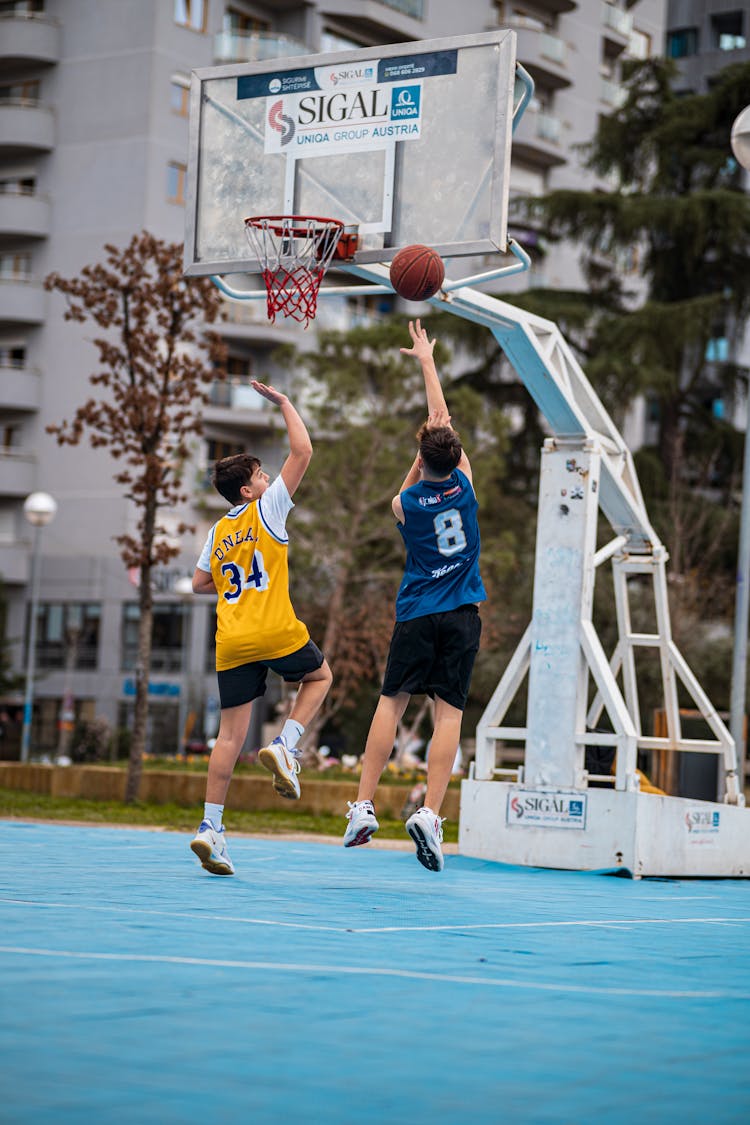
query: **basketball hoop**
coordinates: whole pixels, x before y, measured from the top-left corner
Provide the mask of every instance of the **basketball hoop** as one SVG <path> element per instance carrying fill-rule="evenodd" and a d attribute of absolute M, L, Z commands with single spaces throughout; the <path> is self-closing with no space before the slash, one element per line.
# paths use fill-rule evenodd
<path fill-rule="evenodd" d="M 278 312 L 307 326 L 316 315 L 317 299 L 322 279 L 338 249 L 340 256 L 350 256 L 356 245 L 356 235 L 344 234 L 344 222 L 335 219 L 306 216 L 257 216 L 244 219 L 246 233 L 254 254 L 262 266 L 262 274 L 267 293 L 267 311 L 269 320 L 273 323 Z"/>

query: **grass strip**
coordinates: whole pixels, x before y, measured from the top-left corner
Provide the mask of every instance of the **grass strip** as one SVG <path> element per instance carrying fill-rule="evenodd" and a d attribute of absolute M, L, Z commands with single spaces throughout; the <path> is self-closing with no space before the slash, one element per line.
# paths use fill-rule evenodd
<path fill-rule="evenodd" d="M 0 787 L 0 817 L 25 818 L 53 821 L 70 821 L 128 826 L 144 826 L 188 832 L 195 831 L 202 810 L 196 806 L 182 806 L 174 803 L 158 804 L 139 802 L 128 804 L 121 802 L 55 797 Z M 338 837 L 343 835 L 345 825 L 344 816 L 331 814 L 317 815 L 285 808 L 277 811 L 261 811 L 233 810 L 228 806 L 225 816 L 228 832 L 258 833 L 280 835 L 296 833 L 305 833 Z M 381 818 L 378 839 L 407 839 L 403 823 L 399 820 Z M 445 842 L 457 842 L 458 826 L 453 822 L 446 822 L 444 826 Z"/>

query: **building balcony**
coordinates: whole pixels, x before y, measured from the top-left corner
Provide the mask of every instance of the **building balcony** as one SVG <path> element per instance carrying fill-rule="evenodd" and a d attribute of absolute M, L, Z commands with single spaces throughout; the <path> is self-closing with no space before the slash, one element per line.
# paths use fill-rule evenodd
<path fill-rule="evenodd" d="M 44 238 L 49 236 L 51 227 L 51 202 L 47 196 L 20 192 L 0 192 L 0 235 L 19 235 L 32 238 Z"/>
<path fill-rule="evenodd" d="M 0 577 L 4 584 L 26 585 L 29 581 L 30 575 L 30 548 L 28 542 L 19 542 L 12 543 L 0 542 Z"/>
<path fill-rule="evenodd" d="M 616 54 L 628 48 L 633 27 L 633 18 L 631 14 L 611 3 L 605 2 L 603 6 L 603 13 L 602 17 L 604 38 L 614 47 Z"/>
<path fill-rule="evenodd" d="M 424 39 L 424 17 L 428 0 L 323 0 L 319 9 L 324 17 L 333 17 L 341 30 L 349 29 L 357 35 L 375 42 L 394 42 Z"/>
<path fill-rule="evenodd" d="M 211 388 L 209 401 L 203 408 L 202 415 L 205 422 L 211 423 L 248 426 L 249 428 L 268 430 L 276 425 L 278 417 L 268 401 L 260 396 L 250 385 L 228 381 L 215 381 Z"/>
<path fill-rule="evenodd" d="M 40 401 L 40 380 L 38 372 L 25 369 L 0 366 L 0 410 L 6 410 L 24 412 L 32 412 L 39 409 Z"/>
<path fill-rule="evenodd" d="M 33 491 L 36 465 L 36 458 L 32 455 L 14 451 L 0 450 L 0 496 L 13 496 L 24 497 Z"/>
<path fill-rule="evenodd" d="M 46 65 L 56 64 L 60 58 L 60 27 L 57 22 L 42 13 L 18 11 L 0 12 L 0 59 L 5 70 L 30 63 Z"/>
<path fill-rule="evenodd" d="M 517 159 L 539 167 L 546 168 L 567 163 L 567 159 L 562 141 L 562 121 L 552 114 L 530 108 L 523 114 L 513 138 L 512 159 Z"/>
<path fill-rule="evenodd" d="M 265 294 L 262 298 L 243 301 L 225 301 L 221 323 L 214 325 L 214 329 L 220 332 L 225 339 L 257 343 L 259 346 L 274 347 L 282 343 L 299 344 L 303 330 L 293 322 L 281 318 L 274 324 L 267 319 Z"/>
<path fill-rule="evenodd" d="M 236 62 L 247 62 L 297 56 L 308 54 L 310 50 L 304 42 L 283 34 L 257 33 L 220 32 L 214 36 L 214 59 L 217 64 Z"/>
<path fill-rule="evenodd" d="M 627 91 L 625 87 L 616 82 L 606 79 L 602 79 L 600 90 L 600 99 L 604 104 L 612 109 L 616 110 L 623 104 L 627 97 Z"/>
<path fill-rule="evenodd" d="M 18 277 L 0 277 L 0 323 L 40 324 L 44 322 L 46 307 L 46 294 L 42 284 L 28 278 Z"/>
<path fill-rule="evenodd" d="M 550 89 L 559 89 L 573 84 L 568 67 L 568 49 L 564 40 L 534 26 L 529 26 L 534 22 L 516 17 L 508 24 L 517 34 L 517 59 L 529 72 L 536 82 Z"/>
<path fill-rule="evenodd" d="M 48 152 L 54 148 L 54 116 L 52 110 L 31 99 L 0 100 L 0 153 L 3 157 L 31 152 Z"/>

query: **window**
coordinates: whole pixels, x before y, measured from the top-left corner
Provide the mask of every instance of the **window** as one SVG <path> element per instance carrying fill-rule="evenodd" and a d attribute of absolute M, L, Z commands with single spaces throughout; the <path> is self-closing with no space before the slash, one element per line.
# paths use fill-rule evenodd
<path fill-rule="evenodd" d="M 743 11 L 730 12 L 718 14 L 711 17 L 712 47 L 725 51 L 730 51 L 745 48 L 746 42 L 743 25 Z"/>
<path fill-rule="evenodd" d="M 45 669 L 65 669 L 84 670 L 96 668 L 97 662 L 101 607 L 96 603 L 43 603 L 38 608 L 36 666 Z"/>
<path fill-rule="evenodd" d="M 705 354 L 705 360 L 708 362 L 728 362 L 729 358 L 729 340 L 723 333 L 723 329 L 719 329 L 713 337 L 707 343 Z"/>
<path fill-rule="evenodd" d="M 0 194 L 25 195 L 33 195 L 35 190 L 35 179 L 32 177 L 12 177 L 0 179 Z"/>
<path fill-rule="evenodd" d="M 189 107 L 189 84 L 177 81 L 173 79 L 170 84 L 170 105 L 173 112 L 178 115 L 184 117 L 188 117 Z"/>
<path fill-rule="evenodd" d="M 214 462 L 223 458 L 244 452 L 244 446 L 226 440 L 214 439 L 209 439 L 206 443 L 206 452 L 208 464 L 212 469 Z"/>
<path fill-rule="evenodd" d="M 185 188 L 186 166 L 183 164 L 175 162 L 170 162 L 167 167 L 167 198 L 169 202 L 185 205 Z"/>
<path fill-rule="evenodd" d="M 688 57 L 697 54 L 699 42 L 698 29 L 694 27 L 690 27 L 669 32 L 667 38 L 667 56 L 676 59 Z"/>
<path fill-rule="evenodd" d="M 31 254 L 23 252 L 6 252 L 0 254 L 0 279 L 16 281 L 22 281 L 29 280 L 31 272 Z"/>
<path fill-rule="evenodd" d="M 17 102 L 37 102 L 39 98 L 40 84 L 38 80 L 27 80 L 9 84 L 4 84 L 0 85 L 0 103 Z"/>
<path fill-rule="evenodd" d="M 0 367 L 18 369 L 23 369 L 26 364 L 26 350 L 24 346 L 4 345 L 0 345 Z"/>
<path fill-rule="evenodd" d="M 0 423 L 0 454 L 11 454 L 20 448 L 20 438 L 21 430 L 18 425 L 4 423 Z"/>
<path fill-rule="evenodd" d="M 225 33 L 232 34 L 252 35 L 264 33 L 270 30 L 269 22 L 230 7 L 224 12 L 222 29 Z"/>
<path fill-rule="evenodd" d="M 44 10 L 44 0 L 0 0 L 0 15 L 17 13 L 20 14 L 42 13 Z"/>
<path fill-rule="evenodd" d="M 156 602 L 153 608 L 151 670 L 159 672 L 179 671 L 183 669 L 187 633 L 186 622 L 190 607 L 179 603 L 166 603 Z M 139 606 L 133 602 L 123 605 L 122 631 L 121 666 L 123 670 L 133 670 L 136 666 L 138 650 L 138 634 L 140 615 Z"/>
<path fill-rule="evenodd" d="M 207 7 L 207 0 L 174 0 L 174 19 L 176 24 L 204 33 L 206 29 Z"/>

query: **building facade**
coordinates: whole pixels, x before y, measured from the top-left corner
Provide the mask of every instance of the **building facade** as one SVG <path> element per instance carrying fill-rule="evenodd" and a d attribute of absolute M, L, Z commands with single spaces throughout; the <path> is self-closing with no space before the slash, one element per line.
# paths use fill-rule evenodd
<path fill-rule="evenodd" d="M 89 394 L 88 377 L 97 364 L 89 329 L 63 321 L 63 300 L 43 289 L 43 279 L 51 270 L 70 277 L 101 257 L 104 243 L 125 245 L 143 228 L 170 242 L 183 240 L 188 131 L 188 89 L 190 70 L 225 63 L 459 35 L 507 27 L 517 32 L 518 58 L 536 81 L 535 96 L 514 137 L 511 192 L 532 195 L 591 182 L 573 146 L 592 137 L 599 117 L 618 105 L 621 60 L 663 52 L 665 1 L 519 0 L 296 0 L 127 0 L 0 0 L 0 430 L 0 572 L 7 609 L 6 646 L 16 670 L 25 668 L 33 532 L 22 514 L 24 497 L 38 489 L 55 496 L 57 517 L 41 534 L 32 750 L 52 755 L 67 743 L 72 714 L 81 719 L 104 718 L 112 730 L 126 730 L 132 709 L 137 616 L 136 591 L 123 567 L 113 538 L 134 526 L 134 511 L 114 483 L 109 456 L 86 445 L 59 447 L 45 428 L 69 416 Z M 197 527 L 180 545 L 180 555 L 157 575 L 150 742 L 152 752 L 174 751 L 185 734 L 199 742 L 216 730 L 217 706 L 212 650 L 213 608 L 181 594 L 179 579 L 190 576 L 207 529 L 223 508 L 207 484 L 207 469 L 215 458 L 244 447 L 257 451 L 272 472 L 284 454 L 266 404 L 247 385 L 254 376 L 284 387 L 289 375 L 274 364 L 273 351 L 282 340 L 312 346 L 295 325 L 269 325 L 258 302 L 246 305 L 228 304 L 222 328 L 229 350 L 229 380 L 215 385 L 205 416 L 205 435 L 195 453 L 193 494 L 184 511 L 173 515 Z M 574 254 L 562 247 L 540 255 L 543 230 L 514 231 L 535 262 L 530 275 L 511 280 L 514 291 L 529 284 L 571 287 L 582 284 Z M 384 310 L 352 297 L 320 311 L 321 322 L 345 327 Z M 0 754 L 15 757 L 22 690 L 5 696 L 8 732 Z"/>

